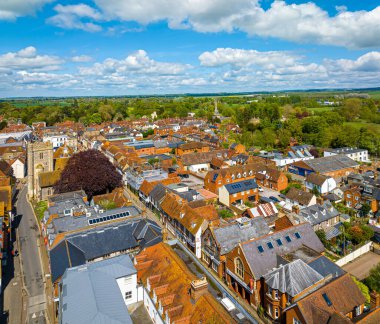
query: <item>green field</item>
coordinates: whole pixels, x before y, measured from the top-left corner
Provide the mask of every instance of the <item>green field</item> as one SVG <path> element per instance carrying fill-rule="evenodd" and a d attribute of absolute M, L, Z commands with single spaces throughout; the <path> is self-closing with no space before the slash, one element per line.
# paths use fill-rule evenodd
<path fill-rule="evenodd" d="M 353 122 L 346 122 L 343 124 L 348 125 L 349 125 L 353 127 L 358 129 L 363 128 L 369 128 L 373 129 L 378 133 L 380 133 L 380 124 L 370 123 L 365 122 L 361 121 L 357 121 Z"/>
<path fill-rule="evenodd" d="M 314 113 L 323 112 L 330 111 L 335 107 L 331 107 L 327 106 L 325 107 L 319 107 L 305 108 L 309 111 Z"/>
<path fill-rule="evenodd" d="M 370 91 L 372 92 L 368 92 L 371 98 L 376 99 L 380 99 L 380 91 Z"/>

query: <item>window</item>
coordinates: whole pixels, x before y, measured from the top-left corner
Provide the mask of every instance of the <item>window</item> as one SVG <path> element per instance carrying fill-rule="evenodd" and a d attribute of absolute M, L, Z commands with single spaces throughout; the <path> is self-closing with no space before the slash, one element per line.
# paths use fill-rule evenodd
<path fill-rule="evenodd" d="M 125 293 L 125 299 L 131 299 L 132 297 L 132 291 L 129 291 Z"/>
<path fill-rule="evenodd" d="M 212 262 L 212 269 L 216 272 L 218 272 L 218 267 L 216 263 Z"/>
<path fill-rule="evenodd" d="M 286 241 L 290 243 L 291 241 L 291 239 L 289 235 L 288 235 L 285 237 Z"/>
<path fill-rule="evenodd" d="M 273 242 L 267 242 L 267 245 L 269 249 L 273 249 L 274 247 L 272 243 Z"/>
<path fill-rule="evenodd" d="M 278 308 L 275 308 L 275 318 L 277 319 L 279 317 L 279 313 Z"/>
<path fill-rule="evenodd" d="M 272 313 L 272 309 L 270 304 L 268 304 L 268 313 L 271 317 Z"/>
<path fill-rule="evenodd" d="M 328 306 L 331 306 L 332 304 L 331 300 L 329 298 L 326 293 L 323 293 L 322 296 L 323 297 L 325 301 Z"/>
<path fill-rule="evenodd" d="M 264 249 L 261 245 L 259 246 L 258 247 L 258 251 L 261 253 L 265 252 L 264 251 Z"/>
<path fill-rule="evenodd" d="M 40 153 L 39 158 L 42 160 L 44 157 L 44 153 Z"/>
<path fill-rule="evenodd" d="M 244 269 L 243 264 L 240 258 L 236 258 L 235 261 L 235 272 L 239 277 L 244 278 Z"/>
<path fill-rule="evenodd" d="M 359 316 L 361 313 L 361 308 L 362 307 L 358 306 L 356 307 L 355 308 L 355 316 Z"/>
<path fill-rule="evenodd" d="M 300 237 L 302 236 L 298 233 L 300 232 L 297 232 L 293 235 L 298 239 L 302 238 Z"/>
<path fill-rule="evenodd" d="M 302 324 L 302 322 L 296 318 L 293 318 L 293 324 Z"/>
<path fill-rule="evenodd" d="M 283 244 L 281 240 L 282 239 L 277 239 L 276 241 L 278 246 L 282 246 Z"/>
<path fill-rule="evenodd" d="M 203 260 L 207 263 L 211 262 L 210 261 L 210 259 L 204 252 L 203 256 Z"/>
<path fill-rule="evenodd" d="M 279 297 L 278 290 L 274 290 L 274 295 L 275 299 L 278 299 Z"/>

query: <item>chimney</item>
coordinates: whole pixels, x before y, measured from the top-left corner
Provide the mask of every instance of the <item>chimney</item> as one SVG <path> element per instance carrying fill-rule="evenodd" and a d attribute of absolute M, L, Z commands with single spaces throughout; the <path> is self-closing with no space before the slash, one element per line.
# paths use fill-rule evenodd
<path fill-rule="evenodd" d="M 317 204 L 322 205 L 323 205 L 324 201 L 322 197 L 317 197 L 316 200 Z"/>
<path fill-rule="evenodd" d="M 292 212 L 298 215 L 300 210 L 299 206 L 297 205 L 293 205 L 292 208 Z"/>
<path fill-rule="evenodd" d="M 206 277 L 202 277 L 201 279 L 193 280 L 191 283 L 190 294 L 191 298 L 195 303 L 200 297 L 208 292 L 208 283 Z"/>
<path fill-rule="evenodd" d="M 370 309 L 372 310 L 377 309 L 380 305 L 380 295 L 376 291 L 372 291 L 370 294 Z"/>

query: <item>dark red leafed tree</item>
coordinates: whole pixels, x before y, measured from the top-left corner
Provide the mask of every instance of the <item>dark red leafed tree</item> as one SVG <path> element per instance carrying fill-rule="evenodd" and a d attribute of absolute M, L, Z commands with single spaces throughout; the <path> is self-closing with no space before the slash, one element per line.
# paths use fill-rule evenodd
<path fill-rule="evenodd" d="M 88 197 L 89 202 L 94 195 L 109 192 L 116 188 L 122 186 L 122 177 L 115 167 L 107 158 L 107 157 L 97 150 L 88 150 L 74 154 L 69 160 L 67 165 L 63 171 L 59 180 L 54 187 L 54 193 L 61 193 L 79 190 L 83 189 Z"/>

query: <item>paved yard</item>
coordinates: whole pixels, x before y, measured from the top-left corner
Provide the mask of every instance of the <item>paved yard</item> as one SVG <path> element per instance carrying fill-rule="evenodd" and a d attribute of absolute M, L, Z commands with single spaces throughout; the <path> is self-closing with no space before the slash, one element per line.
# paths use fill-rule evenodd
<path fill-rule="evenodd" d="M 377 254 L 372 252 L 369 252 L 342 267 L 345 271 L 350 273 L 356 277 L 360 280 L 366 278 L 369 274 L 370 269 L 380 262 L 380 255 Z"/>

